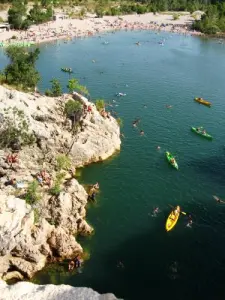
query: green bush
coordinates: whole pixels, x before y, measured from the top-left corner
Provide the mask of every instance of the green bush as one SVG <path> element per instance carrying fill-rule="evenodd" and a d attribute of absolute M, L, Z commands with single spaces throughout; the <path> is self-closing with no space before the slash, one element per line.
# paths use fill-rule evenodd
<path fill-rule="evenodd" d="M 116 119 L 119 126 L 122 127 L 123 127 L 123 120 L 120 118 L 118 118 Z"/>
<path fill-rule="evenodd" d="M 173 20 L 178 20 L 180 16 L 179 14 L 175 13 L 173 15 Z"/>
<path fill-rule="evenodd" d="M 68 170 L 71 166 L 71 160 L 67 155 L 63 154 L 59 154 L 56 158 L 56 168 L 58 171 L 63 170 Z"/>
<path fill-rule="evenodd" d="M 95 105 L 96 103 L 96 107 L 98 111 L 100 111 L 104 109 L 105 107 L 105 103 L 103 99 L 97 99 Z"/>
<path fill-rule="evenodd" d="M 3 71 L 6 77 L 6 82 L 10 85 L 21 86 L 24 90 L 31 89 L 35 88 L 40 79 L 40 73 L 36 70 L 35 65 L 41 51 L 37 48 L 28 52 L 26 48 L 22 47 L 10 46 L 6 48 L 5 52 L 10 61 L 10 62 Z"/>
<path fill-rule="evenodd" d="M 49 189 L 49 193 L 54 196 L 58 196 L 60 193 L 61 192 L 61 188 L 59 184 L 57 183 L 55 183 L 52 188 Z"/>
<path fill-rule="evenodd" d="M 61 84 L 59 80 L 55 78 L 54 78 L 50 81 L 52 85 L 51 87 L 52 88 L 45 91 L 45 95 L 53 97 L 58 97 L 62 95 L 62 88 Z"/>
<path fill-rule="evenodd" d="M 70 99 L 71 100 L 68 100 L 65 104 L 64 113 L 69 117 L 76 113 L 81 111 L 82 110 L 82 106 L 80 102 L 79 101 Z"/>
<path fill-rule="evenodd" d="M 27 193 L 26 191 L 25 199 L 27 203 L 31 205 L 36 203 L 36 202 L 40 200 L 40 195 L 38 191 L 39 187 L 39 185 L 37 181 L 38 180 L 34 180 L 28 184 Z"/>
<path fill-rule="evenodd" d="M 0 147 L 5 148 L 9 148 L 15 143 L 19 144 L 18 143 L 22 146 L 30 145 L 34 143 L 35 141 L 35 137 L 33 133 L 29 131 L 29 121 L 25 115 L 23 111 L 15 107 L 10 107 L 6 109 L 4 109 L 4 114 L 3 112 L 4 117 L 4 121 L 0 129 Z"/>
<path fill-rule="evenodd" d="M 61 186 L 63 182 L 63 180 L 65 177 L 65 173 L 61 172 L 58 172 L 56 175 L 55 182 L 54 180 L 54 185 L 49 189 L 49 193 L 54 196 L 58 196 L 60 194 L 61 190 Z"/>

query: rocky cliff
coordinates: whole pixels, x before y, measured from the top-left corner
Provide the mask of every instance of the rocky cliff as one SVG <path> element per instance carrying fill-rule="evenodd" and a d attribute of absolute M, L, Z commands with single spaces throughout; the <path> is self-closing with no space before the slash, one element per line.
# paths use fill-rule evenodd
<path fill-rule="evenodd" d="M 47 261 L 61 260 L 67 258 L 72 258 L 83 251 L 81 246 L 76 241 L 76 234 L 91 234 L 93 230 L 85 220 L 88 195 L 85 190 L 74 177 L 75 168 L 91 163 L 106 159 L 116 151 L 120 149 L 120 130 L 116 120 L 112 116 L 103 117 L 97 110 L 95 105 L 79 94 L 67 95 L 57 98 L 51 98 L 36 94 L 26 94 L 0 86 L 0 143 L 4 144 L 7 134 L 15 135 L 13 129 L 5 134 L 5 126 L 11 117 L 14 121 L 14 126 L 27 130 L 32 136 L 32 144 L 21 147 L 20 141 L 15 142 L 18 156 L 15 162 L 11 163 L 7 159 L 7 155 L 12 151 L 7 147 L 0 150 L 0 264 L 0 275 L 3 279 L 31 277 L 39 270 L 43 268 Z M 64 113 L 65 103 L 72 98 L 88 109 L 83 111 L 79 117 L 79 122 L 74 126 L 73 119 L 66 117 Z M 36 176 L 43 168 L 50 176 L 49 185 L 29 186 Z M 57 162 L 57 155 L 64 154 L 72 160 L 72 169 L 65 168 L 59 172 Z M 56 182 L 59 175 L 63 177 L 60 181 L 60 189 L 51 193 L 50 188 Z M 16 118 L 18 111 L 26 122 L 20 122 Z M 38 198 L 33 196 L 38 191 Z"/>
<path fill-rule="evenodd" d="M 57 285 L 59 286 L 51 285 L 36 285 L 31 283 L 25 282 L 21 282 L 16 284 L 12 286 L 8 286 L 5 282 L 0 280 L 0 300 L 11 300 L 9 299 L 18 300 L 25 300 L 23 299 L 30 300 L 28 299 L 35 300 L 116 300 L 117 298 L 112 294 L 105 294 L 101 295 L 89 288 L 78 288 L 72 287 L 68 285 Z"/>

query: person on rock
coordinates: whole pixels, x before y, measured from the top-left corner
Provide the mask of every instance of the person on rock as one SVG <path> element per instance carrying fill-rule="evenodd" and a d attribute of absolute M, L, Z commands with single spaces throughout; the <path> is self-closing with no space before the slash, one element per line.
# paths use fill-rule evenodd
<path fill-rule="evenodd" d="M 76 268 L 80 268 L 81 266 L 81 260 L 79 255 L 78 254 L 75 258 L 75 266 Z"/>
<path fill-rule="evenodd" d="M 73 270 L 75 266 L 75 263 L 72 259 L 69 263 L 68 268 L 69 271 L 72 271 Z"/>

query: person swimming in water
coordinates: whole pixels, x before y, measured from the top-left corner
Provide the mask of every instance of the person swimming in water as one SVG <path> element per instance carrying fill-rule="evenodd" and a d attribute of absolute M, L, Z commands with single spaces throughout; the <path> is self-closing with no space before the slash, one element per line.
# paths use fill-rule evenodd
<path fill-rule="evenodd" d="M 144 131 L 142 129 L 140 132 L 140 135 L 144 135 Z"/>
<path fill-rule="evenodd" d="M 157 208 L 154 208 L 152 215 L 152 217 L 156 217 L 157 215 L 160 211 L 159 212 L 159 207 L 155 207 Z"/>
<path fill-rule="evenodd" d="M 159 146 L 157 146 L 157 150 L 160 150 L 162 148 Z"/>

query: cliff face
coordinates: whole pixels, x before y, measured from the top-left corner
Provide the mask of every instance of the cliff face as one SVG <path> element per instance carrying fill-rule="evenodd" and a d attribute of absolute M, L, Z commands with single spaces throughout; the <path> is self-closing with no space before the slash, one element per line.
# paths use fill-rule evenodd
<path fill-rule="evenodd" d="M 96 109 L 95 105 L 76 93 L 72 95 L 83 105 L 90 106 L 90 112 L 83 113 L 75 134 L 72 129 L 72 122 L 63 114 L 66 101 L 71 98 L 70 94 L 57 98 L 51 98 L 34 94 L 28 94 L 0 87 L 0 133 L 6 119 L 6 109 L 15 107 L 23 111 L 28 122 L 30 131 L 34 134 L 36 141 L 32 146 L 22 147 L 18 154 L 18 162 L 12 165 L 6 161 L 6 157 L 9 153 L 9 149 L 0 150 L 0 264 L 0 275 L 3 279 L 31 277 L 46 264 L 47 260 L 71 258 L 83 251 L 81 246 L 76 242 L 74 235 L 79 234 L 91 234 L 93 230 L 85 221 L 87 200 L 88 196 L 84 188 L 64 170 L 65 176 L 60 193 L 56 195 L 50 195 L 48 186 L 38 187 L 41 199 L 30 205 L 23 199 L 27 191 L 27 187 L 37 173 L 44 169 L 48 172 L 54 181 L 56 174 L 56 156 L 61 153 L 69 154 L 74 168 L 107 158 L 120 148 L 120 132 L 118 124 L 113 117 L 103 118 Z M 6 184 L 11 178 L 15 178 L 23 186 Z"/>
<path fill-rule="evenodd" d="M 85 300 L 83 299 L 90 300 L 116 300 L 117 298 L 112 294 L 105 294 L 101 295 L 89 288 L 77 288 L 67 285 L 36 285 L 31 283 L 25 282 L 17 283 L 12 286 L 8 286 L 4 281 L 0 281 L 0 300 L 11 300 L 9 299 L 18 300 L 67 300 Z"/>

